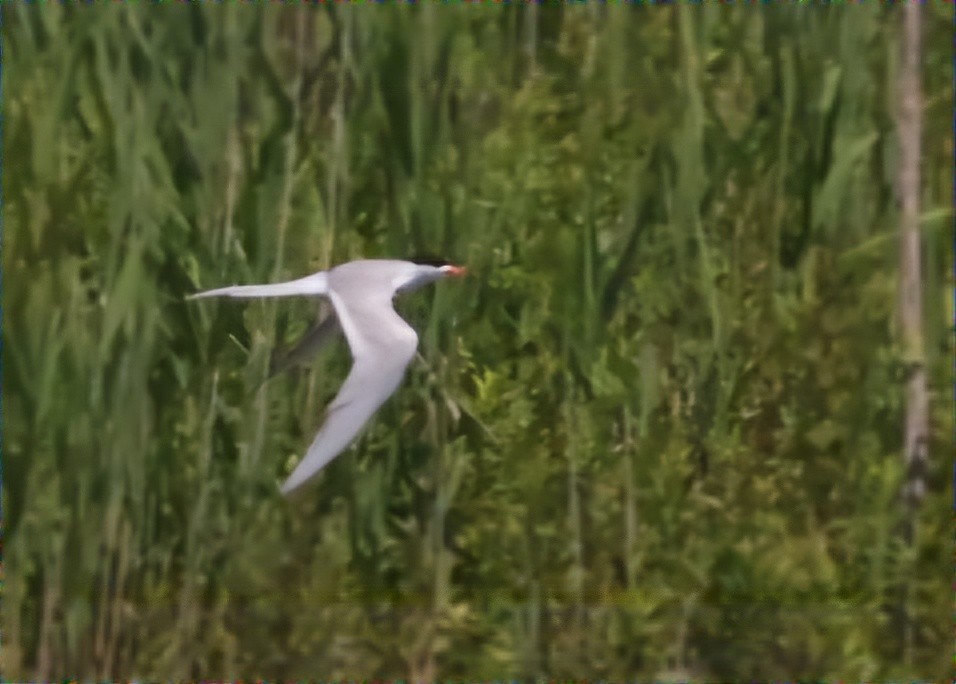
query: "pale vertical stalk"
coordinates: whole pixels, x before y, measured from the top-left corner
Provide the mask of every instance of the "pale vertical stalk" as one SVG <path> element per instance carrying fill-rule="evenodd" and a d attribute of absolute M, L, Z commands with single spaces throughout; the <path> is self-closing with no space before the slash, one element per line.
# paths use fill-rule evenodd
<path fill-rule="evenodd" d="M 118 664 L 116 660 L 118 644 L 122 638 L 123 629 L 121 629 L 122 615 L 121 607 L 129 568 L 129 550 L 132 545 L 132 529 L 128 519 L 124 519 L 121 523 L 120 532 L 120 543 L 117 549 L 116 567 L 110 601 L 110 617 L 109 634 L 103 661 L 104 679 L 117 679 L 121 674 L 118 670 Z"/>
<path fill-rule="evenodd" d="M 105 600 L 101 598 L 98 610 L 97 623 L 95 627 L 93 639 L 93 659 L 98 669 L 97 678 L 102 681 L 110 680 L 107 658 L 109 647 L 107 642 L 108 618 L 108 612 L 105 605 Z M 100 579 L 99 597 L 105 597 L 109 595 L 109 583 L 110 575 L 109 561 L 105 561 L 107 566 L 103 568 Z M 107 558 L 111 558 L 112 554 L 103 554 Z"/>
<path fill-rule="evenodd" d="M 425 2 L 419 15 L 418 38 L 411 46 L 409 85 L 410 98 L 409 105 L 412 159 L 411 200 L 407 206 L 407 230 L 413 244 L 419 249 L 431 239 L 433 223 L 426 186 L 427 154 L 426 136 L 438 135 L 437 131 L 430 131 L 429 121 L 431 112 L 430 80 L 434 67 L 436 51 L 434 5 Z"/>
<path fill-rule="evenodd" d="M 291 213 L 291 204 L 295 183 L 296 168 L 298 159 L 297 135 L 301 119 L 301 104 L 305 39 L 304 23 L 311 8 L 301 4 L 297 9 L 299 16 L 296 25 L 296 56 L 295 73 L 291 89 L 292 109 L 292 118 L 289 132 L 285 136 L 285 153 L 282 189 L 278 209 L 275 265 L 273 271 L 272 280 L 277 281 L 281 279 L 285 238 Z M 253 445 L 246 454 L 246 458 L 241 468 L 242 475 L 247 476 L 250 468 L 259 462 L 265 440 L 266 426 L 268 415 L 268 393 L 269 383 L 262 383 L 259 387 L 256 396 L 256 420 Z M 265 305 L 267 309 L 267 343 L 272 344 L 275 324 L 276 303 L 270 299 Z M 268 375 L 269 355 L 265 353 L 262 357 L 261 377 Z"/>
<path fill-rule="evenodd" d="M 574 563 L 572 586 L 578 604 L 582 603 L 582 558 L 583 560 L 580 518 L 580 502 L 577 487 L 578 480 L 576 451 L 573 447 L 569 450 L 568 485 L 569 507 L 569 521 L 572 537 L 572 552 Z"/>
<path fill-rule="evenodd" d="M 584 577 L 583 549 L 581 515 L 581 504 L 578 489 L 578 460 L 581 450 L 578 436 L 581 428 L 579 422 L 576 408 L 567 408 L 566 425 L 569 430 L 567 451 L 568 467 L 567 471 L 569 523 L 571 536 L 573 563 L 571 582 L 579 617 L 584 601 L 583 593 Z"/>
<path fill-rule="evenodd" d="M 505 34 L 506 53 L 511 58 L 509 64 L 510 70 L 507 75 L 507 82 L 517 81 L 520 73 L 520 43 L 518 27 L 516 7 L 509 7 L 504 10 L 506 15 L 506 20 L 504 32 Z"/>
<path fill-rule="evenodd" d="M 229 132 L 226 147 L 226 155 L 227 173 L 225 191 L 225 204 L 222 231 L 222 242 L 218 251 L 222 257 L 228 257 L 234 238 L 233 217 L 235 210 L 241 164 L 237 125 L 233 125 Z"/>
<path fill-rule="evenodd" d="M 907 499 L 915 504 L 924 495 L 922 477 L 926 459 L 928 413 L 922 323 L 921 248 L 919 226 L 920 198 L 920 158 L 922 126 L 922 103 L 920 61 L 920 6 L 916 2 L 904 6 L 903 55 L 900 77 L 900 109 L 898 122 L 900 142 L 899 192 L 901 209 L 900 222 L 900 253 L 901 287 L 899 305 L 904 354 L 909 366 L 906 387 L 906 414 L 904 440 L 904 456 L 907 468 Z"/>
<path fill-rule="evenodd" d="M 20 608 L 23 604 L 26 593 L 22 576 L 14 576 L 9 567 L 16 567 L 21 553 L 8 545 L 6 554 L 4 558 L 4 570 L 2 574 L 4 582 L 4 604 L 3 618 L 4 628 L 2 636 L 3 642 L 3 647 L 0 651 L 0 671 L 15 679 L 22 678 L 24 669 L 22 634 L 22 621 Z"/>
<path fill-rule="evenodd" d="M 919 224 L 921 179 L 920 165 L 922 124 L 921 53 L 921 6 L 917 3 L 908 3 L 903 7 L 902 62 L 899 77 L 899 101 L 898 125 L 900 148 L 898 187 L 900 206 L 900 319 L 904 360 L 908 366 L 905 384 L 905 404 L 903 456 L 906 469 L 904 496 L 907 509 L 904 534 L 906 545 L 915 546 L 918 507 L 925 490 L 924 475 L 928 458 L 928 402 L 923 331 L 921 250 Z M 912 664 L 915 626 L 911 607 L 913 595 L 910 583 L 904 579 L 903 634 L 905 663 Z"/>
<path fill-rule="evenodd" d="M 528 610 L 528 632 L 530 637 L 527 641 L 526 652 L 526 660 L 529 670 L 533 668 L 535 676 L 540 675 L 543 665 L 540 658 L 541 648 L 541 624 L 542 608 L 540 579 L 532 579 L 530 604 Z"/>
<path fill-rule="evenodd" d="M 436 359 L 438 366 L 435 374 L 436 388 L 440 395 L 438 401 L 433 402 L 432 410 L 434 430 L 431 439 L 436 455 L 435 490 L 432 531 L 433 574 L 432 619 L 439 629 L 442 624 L 450 602 L 451 568 L 450 555 L 444 545 L 446 517 L 459 482 L 461 463 L 459 454 L 448 455 L 448 444 L 445 438 L 449 430 L 449 409 L 440 388 L 451 386 L 453 374 L 450 370 L 450 363 L 447 356 L 441 356 Z M 432 673 L 435 669 L 435 659 L 434 638 L 427 643 L 426 670 Z"/>
<path fill-rule="evenodd" d="M 582 255 L 583 259 L 582 272 L 583 281 L 582 286 L 583 298 L 582 321 L 597 318 L 597 309 L 595 287 L 596 279 L 595 275 L 597 256 L 597 240 L 596 229 L 594 224 L 593 197 L 590 189 L 585 192 L 584 202 L 584 223 L 582 239 L 583 243 Z M 595 325 L 585 325 L 584 330 L 588 335 L 589 347 L 593 348 Z M 589 182 L 588 187 L 592 187 Z"/>
<path fill-rule="evenodd" d="M 431 412 L 433 416 L 431 442 L 435 451 L 435 500 L 433 506 L 432 537 L 433 571 L 433 588 L 432 607 L 434 614 L 439 614 L 447 605 L 447 579 L 446 560 L 443 546 L 445 517 L 448 503 L 447 470 L 445 447 L 441 436 L 445 434 L 445 412 L 442 402 L 434 402 Z"/>
<path fill-rule="evenodd" d="M 795 95 L 795 80 L 793 50 L 789 40 L 785 38 L 781 50 L 780 58 L 782 63 L 783 81 L 783 118 L 779 133 L 776 194 L 774 200 L 770 266 L 771 270 L 772 286 L 776 290 L 779 279 L 782 225 L 786 203 L 786 194 L 785 185 L 788 173 L 790 142 Z"/>
<path fill-rule="evenodd" d="M 528 60 L 528 67 L 527 72 L 532 75 L 535 74 L 537 67 L 537 43 L 538 5 L 535 1 L 525 4 L 525 53 Z"/>
<path fill-rule="evenodd" d="M 625 529 L 624 546 L 624 559 L 626 572 L 625 585 L 628 589 L 632 589 L 636 576 L 636 566 L 634 555 L 637 538 L 637 513 L 633 461 L 636 451 L 633 436 L 632 418 L 629 407 L 625 407 L 622 421 L 625 474 L 625 488 L 624 525 Z"/>
<path fill-rule="evenodd" d="M 718 391 L 719 395 L 713 429 L 720 431 L 724 429 L 726 410 L 724 395 L 726 368 L 724 342 L 723 318 L 720 308 L 713 254 L 704 231 L 700 215 L 700 206 L 707 180 L 703 148 L 705 115 L 703 97 L 701 90 L 701 66 L 690 7 L 682 5 L 679 9 L 679 29 L 682 47 L 682 75 L 687 103 L 685 118 L 679 141 L 678 176 L 677 181 L 678 201 L 682 206 L 683 222 L 693 229 L 700 256 L 700 289 L 707 301 L 711 319 L 712 335 L 719 379 Z"/>
<path fill-rule="evenodd" d="M 198 489 L 195 505 L 186 532 L 184 573 L 183 586 L 180 596 L 179 613 L 177 634 L 180 654 L 188 652 L 196 636 L 200 620 L 198 615 L 197 576 L 201 570 L 200 558 L 203 540 L 200 531 L 206 519 L 207 484 L 212 448 L 212 433 L 215 417 L 218 392 L 218 372 L 214 372 L 212 378 L 206 424 L 203 431 L 204 443 L 201 456 Z M 188 675 L 190 658 L 181 656 L 177 665 L 180 678 Z"/>
<path fill-rule="evenodd" d="M 299 16 L 296 25 L 296 69 L 291 89 L 292 109 L 292 119 L 289 132 L 285 136 L 284 144 L 286 149 L 282 191 L 278 208 L 276 251 L 276 259 L 272 278 L 277 281 L 281 276 L 282 270 L 285 236 L 287 231 L 291 209 L 291 201 L 295 183 L 295 175 L 298 156 L 297 134 L 301 120 L 301 106 L 305 37 L 304 23 L 308 15 L 309 8 L 301 4 L 297 9 Z"/>
<path fill-rule="evenodd" d="M 349 174 L 345 101 L 345 91 L 353 70 L 351 39 L 352 41 L 354 9 L 347 5 L 341 8 L 344 26 L 339 47 L 339 71 L 335 99 L 333 106 L 333 152 L 327 180 L 327 198 L 326 233 L 324 239 L 324 265 L 328 265 L 332 255 L 342 203 L 338 201 L 340 192 L 344 195 L 347 190 Z"/>
<path fill-rule="evenodd" d="M 39 632 L 39 642 L 37 660 L 37 680 L 42 681 L 49 681 L 57 674 L 53 670 L 57 649 L 55 643 L 56 615 L 58 614 L 62 589 L 60 585 L 62 574 L 63 549 L 61 543 L 59 549 L 53 553 L 53 562 L 46 567 L 52 566 L 52 570 L 45 579 L 44 588 L 42 610 Z"/>
<path fill-rule="evenodd" d="M 443 436 L 447 434 L 447 409 L 442 401 L 437 401 L 434 409 L 436 428 L 433 438 L 437 465 L 435 477 L 436 493 L 434 506 L 433 535 L 434 572 L 433 589 L 433 609 L 436 615 L 440 615 L 448 606 L 450 571 L 448 555 L 444 547 L 445 521 L 453 493 L 449 480 L 450 472 L 446 443 Z M 438 382 L 445 382 L 446 373 L 439 373 Z M 442 367 L 446 365 L 442 358 Z"/>
<path fill-rule="evenodd" d="M 120 526 L 124 515 L 121 500 L 117 495 L 111 500 L 105 515 L 105 524 L 103 564 L 101 569 L 100 608 L 95 640 L 95 652 L 100 665 L 101 679 L 113 679 L 112 669 L 115 650 L 114 645 L 117 634 L 115 622 L 118 618 L 117 607 L 121 595 L 120 590 L 123 580 L 119 578 L 121 571 L 124 575 L 126 568 L 121 568 L 118 559 L 125 556 L 130 531 L 126 525 Z"/>

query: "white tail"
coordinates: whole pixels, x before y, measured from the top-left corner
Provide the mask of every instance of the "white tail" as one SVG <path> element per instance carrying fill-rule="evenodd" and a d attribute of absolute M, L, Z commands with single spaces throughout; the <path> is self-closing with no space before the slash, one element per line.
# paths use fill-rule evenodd
<path fill-rule="evenodd" d="M 323 271 L 299 279 L 280 283 L 256 285 L 236 285 L 209 290 L 190 295 L 186 299 L 191 299 L 222 296 L 241 298 L 297 296 L 312 296 L 327 295 L 328 289 L 327 272 Z"/>

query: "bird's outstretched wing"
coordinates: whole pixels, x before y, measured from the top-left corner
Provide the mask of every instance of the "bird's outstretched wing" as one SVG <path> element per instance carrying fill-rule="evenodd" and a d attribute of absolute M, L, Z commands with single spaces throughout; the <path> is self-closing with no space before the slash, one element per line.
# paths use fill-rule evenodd
<path fill-rule="evenodd" d="M 270 359 L 268 378 L 271 378 L 298 364 L 304 363 L 313 357 L 340 329 L 335 313 L 329 313 L 319 322 L 313 325 L 289 350 L 275 351 Z"/>
<path fill-rule="evenodd" d="M 340 323 L 351 348 L 354 360 L 351 370 L 337 395 L 328 407 L 326 419 L 304 457 L 282 487 L 282 493 L 287 495 L 310 479 L 348 446 L 378 409 L 396 390 L 417 348 L 417 333 L 393 310 L 390 297 L 371 299 L 350 299 L 333 292 L 330 295 Z"/>

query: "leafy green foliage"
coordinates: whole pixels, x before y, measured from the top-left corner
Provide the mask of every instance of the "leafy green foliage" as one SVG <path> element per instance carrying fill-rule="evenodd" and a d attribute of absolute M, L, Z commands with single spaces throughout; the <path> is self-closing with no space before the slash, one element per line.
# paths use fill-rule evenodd
<path fill-rule="evenodd" d="M 900 538 L 902 384 L 905 368 L 897 329 L 893 118 L 897 9 L 693 6 L 414 7 L 4 5 L 4 513 L 8 533 L 2 669 L 10 678 L 345 678 L 870 679 L 943 677 L 946 668 L 946 464 L 952 451 L 949 212 L 952 138 L 948 17 L 926 7 L 926 344 L 933 396 L 933 465 L 913 547 Z M 474 276 L 398 302 L 420 333 L 422 358 L 355 447 L 333 462 L 306 495 L 287 503 L 275 488 L 308 443 L 350 361 L 342 348 L 266 383 L 270 348 L 299 334 L 316 314 L 313 301 L 183 302 L 200 287 L 290 278 L 360 256 L 401 256 L 425 250 L 467 262 Z M 903 614 L 919 625 L 911 644 L 900 639 Z"/>

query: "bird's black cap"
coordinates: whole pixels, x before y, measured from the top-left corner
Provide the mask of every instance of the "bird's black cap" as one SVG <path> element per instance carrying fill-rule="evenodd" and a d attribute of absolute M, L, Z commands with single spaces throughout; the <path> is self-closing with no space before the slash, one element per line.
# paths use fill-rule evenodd
<path fill-rule="evenodd" d="M 421 256 L 416 256 L 409 259 L 410 262 L 420 265 L 425 265 L 437 267 L 455 265 L 453 261 L 436 257 L 433 255 L 419 255 Z"/>

